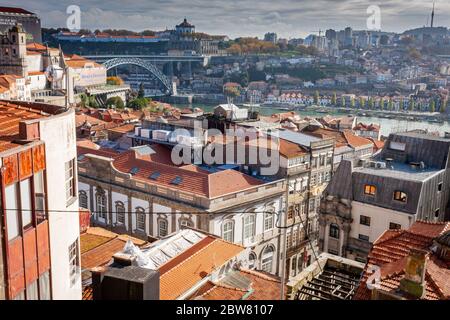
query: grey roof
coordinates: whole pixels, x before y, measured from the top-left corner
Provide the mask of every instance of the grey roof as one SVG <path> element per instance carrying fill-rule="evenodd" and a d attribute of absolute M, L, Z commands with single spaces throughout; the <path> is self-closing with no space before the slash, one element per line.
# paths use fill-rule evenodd
<path fill-rule="evenodd" d="M 311 136 L 303 133 L 296 132 L 289 130 L 278 130 L 273 136 L 277 136 L 282 139 L 301 145 L 306 147 L 310 147 L 311 143 L 321 141 L 321 139 L 316 137 Z"/>
<path fill-rule="evenodd" d="M 399 162 L 406 163 L 423 161 L 427 167 L 432 167 L 438 169 L 443 169 L 447 167 L 447 164 L 450 147 L 450 139 L 423 134 L 415 132 L 408 132 L 404 133 L 391 134 L 385 144 L 385 146 L 379 156 L 382 159 L 391 158 Z M 391 141 L 405 144 L 405 151 L 391 150 L 390 145 Z"/>
<path fill-rule="evenodd" d="M 367 175 L 371 175 L 396 179 L 402 180 L 415 181 L 424 181 L 442 171 L 434 168 L 417 169 L 413 169 L 410 165 L 403 163 L 395 162 L 391 164 L 393 168 L 384 168 L 360 167 L 355 168 L 354 171 L 355 172 Z"/>
<path fill-rule="evenodd" d="M 324 194 L 336 196 L 340 198 L 352 200 L 353 199 L 352 186 L 352 177 L 353 165 L 351 161 L 347 160 L 340 161 L 340 163 L 335 173 L 334 174 L 332 179 L 325 189 Z"/>

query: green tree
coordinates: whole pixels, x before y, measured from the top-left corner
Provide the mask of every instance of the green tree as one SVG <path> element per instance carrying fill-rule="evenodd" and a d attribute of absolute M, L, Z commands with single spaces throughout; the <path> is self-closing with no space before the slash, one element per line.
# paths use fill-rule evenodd
<path fill-rule="evenodd" d="M 411 98 L 409 101 L 409 109 L 410 111 L 414 111 L 415 107 L 415 101 Z"/>
<path fill-rule="evenodd" d="M 440 111 L 441 113 L 445 113 L 446 111 L 447 106 L 448 102 L 447 99 L 443 98 L 442 97 Z"/>
<path fill-rule="evenodd" d="M 144 98 L 145 96 L 144 84 L 142 82 L 139 87 L 138 96 L 138 98 Z"/>
<path fill-rule="evenodd" d="M 144 97 L 143 98 L 139 98 L 139 97 L 132 100 L 128 103 L 128 107 L 132 108 L 136 110 L 141 110 L 147 107 L 151 100 Z"/>
<path fill-rule="evenodd" d="M 88 101 L 88 105 L 93 108 L 99 108 L 99 105 L 95 98 L 95 96 L 89 96 Z"/>
<path fill-rule="evenodd" d="M 363 109 L 364 107 L 365 109 L 365 101 L 363 97 L 360 97 L 359 102 L 359 108 Z"/>
<path fill-rule="evenodd" d="M 431 113 L 435 112 L 436 106 L 435 100 L 433 100 L 435 99 L 431 100 L 429 109 Z"/>
<path fill-rule="evenodd" d="M 341 106 L 344 107 L 346 106 L 346 102 L 344 97 L 341 97 Z"/>
<path fill-rule="evenodd" d="M 316 90 L 314 94 L 314 103 L 317 104 L 319 103 L 319 100 L 320 96 L 319 91 Z"/>
<path fill-rule="evenodd" d="M 384 103 L 385 103 L 383 98 L 381 98 L 379 102 L 380 111 L 381 110 L 385 109 L 384 108 Z"/>
<path fill-rule="evenodd" d="M 393 102 L 391 98 L 388 103 L 388 109 L 389 111 L 393 111 Z"/>
<path fill-rule="evenodd" d="M 332 96 L 331 102 L 333 106 L 336 106 L 337 100 L 337 96 L 335 91 Z"/>
<path fill-rule="evenodd" d="M 121 97 L 115 96 L 117 97 L 112 97 L 108 98 L 106 102 L 106 106 L 109 108 L 114 108 L 123 109 L 124 107 L 124 103 Z"/>
<path fill-rule="evenodd" d="M 368 108 L 370 109 L 374 109 L 374 101 L 372 97 L 370 97 L 368 101 Z"/>
<path fill-rule="evenodd" d="M 355 108 L 355 99 L 356 98 L 352 97 L 350 103 L 351 108 Z"/>

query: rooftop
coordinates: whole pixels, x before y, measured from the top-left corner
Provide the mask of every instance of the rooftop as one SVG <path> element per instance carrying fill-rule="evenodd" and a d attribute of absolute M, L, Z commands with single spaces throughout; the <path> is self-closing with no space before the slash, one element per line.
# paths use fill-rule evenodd
<path fill-rule="evenodd" d="M 12 7 L 2 7 L 4 6 L 0 7 L 0 13 L 9 13 L 20 14 L 33 15 L 35 14 L 22 8 Z"/>
<path fill-rule="evenodd" d="M 385 168 L 359 167 L 355 167 L 354 170 L 355 173 L 361 173 L 376 176 L 386 177 L 404 180 L 421 182 L 433 176 L 437 173 L 442 171 L 434 168 L 430 168 L 418 169 L 414 168 L 409 164 L 398 162 L 393 162 L 389 164 L 393 167 L 389 167 L 388 163 Z"/>
<path fill-rule="evenodd" d="M 16 103 L 4 101 L 0 101 L 0 152 L 1 152 L 23 145 L 16 142 L 20 138 L 19 133 L 19 122 L 30 120 L 35 120 L 47 117 L 51 115 L 42 111 L 38 104 L 23 104 L 23 106 Z"/>
<path fill-rule="evenodd" d="M 426 292 L 423 299 L 428 300 L 450 299 L 450 271 L 448 263 L 440 259 L 438 255 L 434 253 L 432 247 L 434 239 L 442 235 L 450 230 L 450 222 L 440 222 L 436 223 L 417 221 L 407 230 L 387 230 L 373 245 L 368 257 L 368 262 L 364 270 L 362 279 L 354 298 L 356 300 L 371 300 L 371 292 L 367 287 L 367 282 L 369 274 L 368 269 L 375 265 L 380 267 L 381 276 L 380 289 L 394 294 L 398 293 L 400 282 L 405 276 L 406 259 L 412 250 L 424 250 L 428 252 L 428 261 L 426 265 L 425 278 L 425 286 Z"/>

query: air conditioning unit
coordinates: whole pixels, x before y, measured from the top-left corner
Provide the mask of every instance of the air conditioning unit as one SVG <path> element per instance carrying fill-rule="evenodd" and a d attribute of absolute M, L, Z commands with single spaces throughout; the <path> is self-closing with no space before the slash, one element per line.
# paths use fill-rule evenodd
<path fill-rule="evenodd" d="M 376 162 L 375 167 L 375 168 L 380 169 L 386 169 L 386 163 L 384 162 Z"/>

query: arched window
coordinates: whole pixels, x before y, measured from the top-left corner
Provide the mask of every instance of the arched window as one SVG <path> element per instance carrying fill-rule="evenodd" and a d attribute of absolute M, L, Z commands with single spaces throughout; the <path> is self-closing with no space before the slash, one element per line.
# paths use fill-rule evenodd
<path fill-rule="evenodd" d="M 339 239 L 339 226 L 336 224 L 332 224 L 330 225 L 329 236 L 336 239 Z"/>
<path fill-rule="evenodd" d="M 264 231 L 267 231 L 272 229 L 273 227 L 274 217 L 274 213 L 272 212 L 266 212 L 264 216 Z"/>
<path fill-rule="evenodd" d="M 230 220 L 228 220 L 224 222 L 222 226 L 222 238 L 226 241 L 230 242 L 234 242 L 234 221 Z"/>
<path fill-rule="evenodd" d="M 158 235 L 159 237 L 163 237 L 167 236 L 168 232 L 168 221 L 165 219 L 160 219 L 158 222 Z"/>
<path fill-rule="evenodd" d="M 80 190 L 79 193 L 79 205 L 81 208 L 88 209 L 88 199 L 86 191 L 82 190 Z"/>
<path fill-rule="evenodd" d="M 106 223 L 107 217 L 107 201 L 105 193 L 103 189 L 99 188 L 97 188 L 96 197 L 96 210 L 99 219 L 103 219 Z"/>
<path fill-rule="evenodd" d="M 250 269 L 255 269 L 256 265 L 256 262 L 257 258 L 255 253 L 254 252 L 250 252 L 249 256 L 249 260 L 248 267 Z"/>
<path fill-rule="evenodd" d="M 116 202 L 116 207 L 117 223 L 120 224 L 125 224 L 125 207 L 123 202 L 119 201 Z"/>
<path fill-rule="evenodd" d="M 255 214 L 248 214 L 244 219 L 244 239 L 248 239 L 254 237 L 255 233 L 255 222 L 256 218 Z"/>
<path fill-rule="evenodd" d="M 271 273 L 272 272 L 273 262 L 274 251 L 275 251 L 273 246 L 270 245 L 266 247 L 262 253 L 261 266 L 261 268 L 263 271 Z"/>
<path fill-rule="evenodd" d="M 141 207 L 136 207 L 135 211 L 136 215 L 136 225 L 137 229 L 141 231 L 145 231 L 145 210 Z"/>
<path fill-rule="evenodd" d="M 194 228 L 194 224 L 192 220 L 187 218 L 183 218 L 179 220 L 179 225 L 180 227 L 178 228 L 183 229 L 185 227 Z"/>

